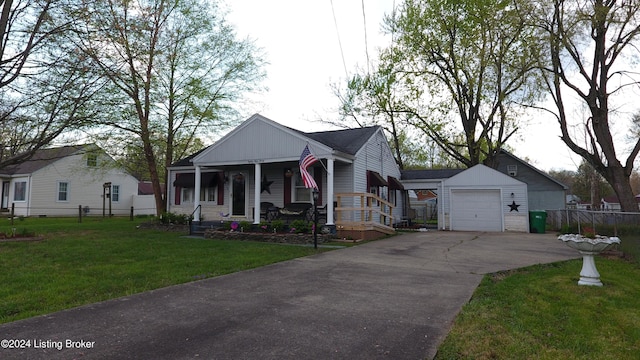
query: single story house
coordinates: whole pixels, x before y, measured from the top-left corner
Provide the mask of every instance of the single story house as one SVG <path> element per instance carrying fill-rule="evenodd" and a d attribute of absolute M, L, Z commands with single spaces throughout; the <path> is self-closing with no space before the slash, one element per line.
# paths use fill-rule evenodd
<path fill-rule="evenodd" d="M 108 215 L 110 208 L 113 215 L 129 215 L 135 197 L 138 193 L 138 180 L 123 170 L 117 167 L 115 161 L 101 149 L 94 145 L 76 145 L 38 150 L 32 157 L 23 162 L 0 169 L 0 181 L 2 185 L 0 198 L 2 211 L 7 213 L 13 209 L 15 216 L 77 216 L 80 210 L 87 215 L 103 215 L 103 208 Z M 150 215 L 155 213 L 155 208 L 147 210 Z"/>
<path fill-rule="evenodd" d="M 173 164 L 168 170 L 168 183 L 167 212 L 193 214 L 194 219 L 205 221 L 222 221 L 227 220 L 250 221 L 254 224 L 299 209 L 307 209 L 314 200 L 312 190 L 305 187 L 300 172 L 299 161 L 306 146 L 319 161 L 307 168 L 318 186 L 317 204 L 324 214 L 327 226 L 332 229 L 349 231 L 347 224 L 375 222 L 388 229 L 403 218 L 403 187 L 399 180 L 400 172 L 381 127 L 375 126 L 361 128 L 315 132 L 304 132 L 284 126 L 259 114 L 255 114 L 212 145 L 192 155 Z M 364 207 L 377 211 L 355 211 Z"/>

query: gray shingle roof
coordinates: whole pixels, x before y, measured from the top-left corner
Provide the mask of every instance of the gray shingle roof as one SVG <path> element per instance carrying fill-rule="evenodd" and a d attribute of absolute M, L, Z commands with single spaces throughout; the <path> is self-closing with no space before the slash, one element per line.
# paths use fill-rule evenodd
<path fill-rule="evenodd" d="M 62 147 L 37 150 L 32 157 L 20 163 L 7 166 L 0 170 L 1 174 L 9 175 L 24 174 L 31 174 L 63 158 L 73 154 L 82 149 L 87 145 L 73 145 L 71 146 L 66 146 Z"/>
<path fill-rule="evenodd" d="M 372 126 L 368 127 L 348 129 L 327 131 L 308 133 L 300 132 L 305 136 L 337 150 L 351 155 L 355 155 L 357 151 L 361 149 L 367 141 L 379 128 L 379 126 Z"/>
<path fill-rule="evenodd" d="M 466 169 L 428 169 L 426 170 L 401 170 L 401 180 L 408 180 L 431 179 L 444 179 L 449 178 L 465 170 Z"/>
<path fill-rule="evenodd" d="M 206 147 L 192 154 L 173 163 L 171 166 L 175 167 L 184 166 L 186 167 L 193 166 L 191 160 L 196 156 L 208 148 Z"/>

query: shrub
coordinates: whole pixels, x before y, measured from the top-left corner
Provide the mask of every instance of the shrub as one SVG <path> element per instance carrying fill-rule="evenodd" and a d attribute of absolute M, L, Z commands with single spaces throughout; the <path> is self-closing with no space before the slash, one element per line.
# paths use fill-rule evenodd
<path fill-rule="evenodd" d="M 311 230 L 311 223 L 305 220 L 295 220 L 291 222 L 290 227 L 292 230 L 292 232 L 299 233 L 309 233 Z"/>
<path fill-rule="evenodd" d="M 240 221 L 239 223 L 239 227 L 238 231 L 246 231 L 248 232 L 252 230 L 252 223 L 248 221 Z"/>
<path fill-rule="evenodd" d="M 184 225 L 188 224 L 191 219 L 189 215 L 183 214 L 177 214 L 169 212 L 166 212 L 161 215 L 160 220 L 161 224 L 167 224 Z"/>
<path fill-rule="evenodd" d="M 275 220 L 271 222 L 271 227 L 272 231 L 278 232 L 282 232 L 285 228 L 285 223 L 281 220 Z"/>

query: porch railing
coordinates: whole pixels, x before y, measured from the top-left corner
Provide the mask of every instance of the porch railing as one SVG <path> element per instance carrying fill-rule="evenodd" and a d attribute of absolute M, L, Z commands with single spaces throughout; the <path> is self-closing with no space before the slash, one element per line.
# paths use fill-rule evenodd
<path fill-rule="evenodd" d="M 376 229 L 385 232 L 393 232 L 393 210 L 395 206 L 391 203 L 371 193 L 336 193 L 335 220 L 338 229 L 361 230 Z"/>

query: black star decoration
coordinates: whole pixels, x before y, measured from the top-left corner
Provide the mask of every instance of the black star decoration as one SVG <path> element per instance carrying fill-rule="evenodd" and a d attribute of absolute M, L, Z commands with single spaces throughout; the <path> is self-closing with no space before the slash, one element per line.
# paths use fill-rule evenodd
<path fill-rule="evenodd" d="M 272 185 L 274 181 L 268 181 L 266 175 L 265 175 L 261 183 L 261 193 L 265 191 L 267 191 L 270 195 L 271 193 L 270 189 L 271 183 Z"/>
<path fill-rule="evenodd" d="M 512 201 L 512 204 L 508 204 L 508 205 L 510 208 L 510 212 L 514 211 L 519 212 L 518 208 L 520 205 L 515 203 L 515 201 Z"/>

